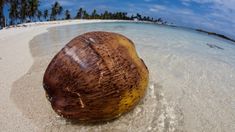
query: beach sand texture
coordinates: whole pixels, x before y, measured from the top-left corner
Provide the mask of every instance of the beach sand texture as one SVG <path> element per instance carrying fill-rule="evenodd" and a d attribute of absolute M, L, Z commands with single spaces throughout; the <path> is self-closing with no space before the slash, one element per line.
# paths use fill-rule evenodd
<path fill-rule="evenodd" d="M 151 32 L 154 25 L 144 26 L 129 23 L 119 24 L 90 24 L 78 25 L 78 23 L 95 22 L 100 22 L 99 21 L 74 21 L 57 24 L 49 24 L 27 27 L 9 29 L 0 31 L 0 95 L 1 99 L 0 120 L 0 127 L 2 131 L 89 131 L 115 131 L 119 132 L 132 131 L 223 131 L 230 131 L 235 130 L 235 78 L 235 62 L 232 61 L 235 57 L 233 53 L 235 46 L 222 41 L 195 33 L 187 35 L 188 31 L 180 31 L 166 27 L 161 26 Z M 84 124 L 68 121 L 55 114 L 45 96 L 42 84 L 43 75 L 46 68 L 54 55 L 69 41 L 76 36 L 89 31 L 94 30 L 114 31 L 125 35 L 134 41 L 136 45 L 137 51 L 147 65 L 150 71 L 150 80 L 147 93 L 145 97 L 135 109 L 116 120 L 107 123 L 97 124 Z M 211 48 L 205 44 L 212 43 L 224 48 L 222 49 Z M 172 32 L 173 37 L 165 36 Z M 219 43 L 226 43 L 226 46 Z M 196 38 L 201 36 L 201 40 Z M 227 50 L 225 54 L 223 50 Z"/>

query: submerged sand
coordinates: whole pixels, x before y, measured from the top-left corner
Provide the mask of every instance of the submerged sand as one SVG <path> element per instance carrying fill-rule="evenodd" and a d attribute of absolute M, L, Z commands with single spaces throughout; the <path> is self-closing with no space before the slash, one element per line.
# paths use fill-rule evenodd
<path fill-rule="evenodd" d="M 66 120 L 56 115 L 45 97 L 45 93 L 42 86 L 42 77 L 47 66 L 54 55 L 70 40 L 75 36 L 88 31 L 92 30 L 91 27 L 82 28 L 78 30 L 72 26 L 68 26 L 63 28 L 56 28 L 60 25 L 67 25 L 81 23 L 81 21 L 71 21 L 66 23 L 58 24 L 34 26 L 25 28 L 11 29 L 0 31 L 0 88 L 1 105 L 0 114 L 0 127 L 2 131 L 72 131 L 107 131 L 114 132 L 139 131 L 143 132 L 152 131 L 157 131 L 161 132 L 168 131 L 231 131 L 235 129 L 234 95 L 234 89 L 235 83 L 230 83 L 234 81 L 235 70 L 230 65 L 213 60 L 209 62 L 207 58 L 201 58 L 195 57 L 196 53 L 192 51 L 190 54 L 178 52 L 174 52 L 168 48 L 167 42 L 165 47 L 160 48 L 156 47 L 146 40 L 137 41 L 138 38 L 142 40 L 141 36 L 132 36 L 127 33 L 128 37 L 133 38 L 136 43 L 137 51 L 144 60 L 150 71 L 150 78 L 149 87 L 146 96 L 135 109 L 116 120 L 99 124 L 83 124 Z M 121 26 L 115 26 L 116 32 L 124 32 L 125 28 L 122 24 Z M 225 82 L 226 80 L 228 85 L 224 85 L 218 81 L 223 78 Z M 144 41 L 148 45 L 139 44 Z M 216 89 L 221 86 L 224 90 Z M 177 44 L 174 48 L 181 47 Z M 200 67 L 206 68 L 203 71 Z M 215 70 L 224 67 L 219 71 Z M 82 21 L 84 23 L 92 21 Z"/>

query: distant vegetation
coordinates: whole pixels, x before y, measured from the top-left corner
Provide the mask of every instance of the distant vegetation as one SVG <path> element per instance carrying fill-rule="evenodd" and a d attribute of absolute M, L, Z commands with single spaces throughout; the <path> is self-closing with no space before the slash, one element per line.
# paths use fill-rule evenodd
<path fill-rule="evenodd" d="M 95 9 L 90 13 L 85 10 L 86 9 L 80 8 L 79 8 L 76 14 L 76 16 L 72 16 L 70 11 L 68 9 L 64 9 L 60 3 L 56 1 L 53 5 L 52 4 L 50 9 L 46 9 L 42 11 L 40 9 L 39 11 L 40 1 L 38 0 L 0 0 L 0 27 L 2 28 L 6 26 L 29 22 L 44 21 L 64 20 L 75 19 L 109 19 L 130 20 L 135 20 L 156 22 L 162 24 L 166 24 L 167 22 L 162 20 L 161 18 L 155 19 L 152 17 L 146 16 L 142 16 L 142 15 L 138 13 L 134 15 L 129 16 L 126 12 L 112 12 L 106 11 L 102 13 L 97 13 L 97 10 Z M 9 10 L 8 11 L 9 19 L 7 22 L 3 12 L 5 4 L 9 6 Z"/>
<path fill-rule="evenodd" d="M 212 32 L 207 31 L 200 29 L 196 29 L 196 31 L 206 33 L 209 35 L 213 35 L 219 37 L 230 41 L 235 42 L 235 40 L 224 35 Z"/>

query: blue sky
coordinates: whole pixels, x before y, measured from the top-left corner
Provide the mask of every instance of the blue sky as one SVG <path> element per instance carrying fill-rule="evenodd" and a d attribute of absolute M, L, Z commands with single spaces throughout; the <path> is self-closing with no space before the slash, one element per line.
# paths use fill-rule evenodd
<path fill-rule="evenodd" d="M 216 32 L 227 35 L 231 37 L 235 38 L 235 0 L 58 0 L 64 7 L 65 9 L 69 9 L 75 16 L 75 13 L 81 6 L 91 12 L 95 7 L 99 13 L 100 12 L 105 10 L 114 11 L 124 11 L 130 14 L 139 13 L 145 15 L 151 16 L 155 18 L 161 17 L 170 22 L 172 22 L 177 25 L 190 27 L 195 28 L 200 28 Z M 41 9 L 50 8 L 51 6 L 56 0 L 41 0 Z"/>

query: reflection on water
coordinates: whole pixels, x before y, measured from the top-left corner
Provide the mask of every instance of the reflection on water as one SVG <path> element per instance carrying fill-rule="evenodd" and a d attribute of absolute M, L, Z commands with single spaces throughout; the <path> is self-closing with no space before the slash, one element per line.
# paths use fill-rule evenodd
<path fill-rule="evenodd" d="M 127 29 L 125 26 L 117 25 L 119 26 L 115 26 L 114 29 L 117 30 L 122 30 L 123 31 Z"/>
<path fill-rule="evenodd" d="M 14 83 L 11 93 L 11 98 L 25 117 L 29 119 L 42 131 L 115 131 L 119 132 L 126 131 L 158 131 L 162 132 L 169 131 L 231 131 L 235 129 L 234 123 L 235 115 L 234 109 L 235 91 L 235 68 L 235 46 L 214 38 L 209 37 L 199 33 L 182 29 L 146 24 L 116 23 L 96 23 L 94 24 L 85 24 L 51 28 L 48 32 L 35 37 L 30 43 L 31 54 L 34 58 L 34 63 L 28 72 L 22 77 Z M 113 121 L 100 124 L 83 124 L 69 121 L 57 116 L 53 111 L 49 103 L 46 99 L 42 84 L 42 80 L 45 69 L 54 55 L 67 43 L 73 38 L 88 31 L 111 31 L 123 34 L 134 41 L 139 55 L 143 58 L 150 71 L 150 81 L 148 90 L 146 96 L 134 110 Z M 212 43 L 221 48 L 227 50 L 222 50 L 208 47 L 207 43 Z"/>
<path fill-rule="evenodd" d="M 214 48 L 222 50 L 224 50 L 224 48 L 222 48 L 216 45 L 207 43 L 207 46 L 211 47 L 209 48 Z"/>

